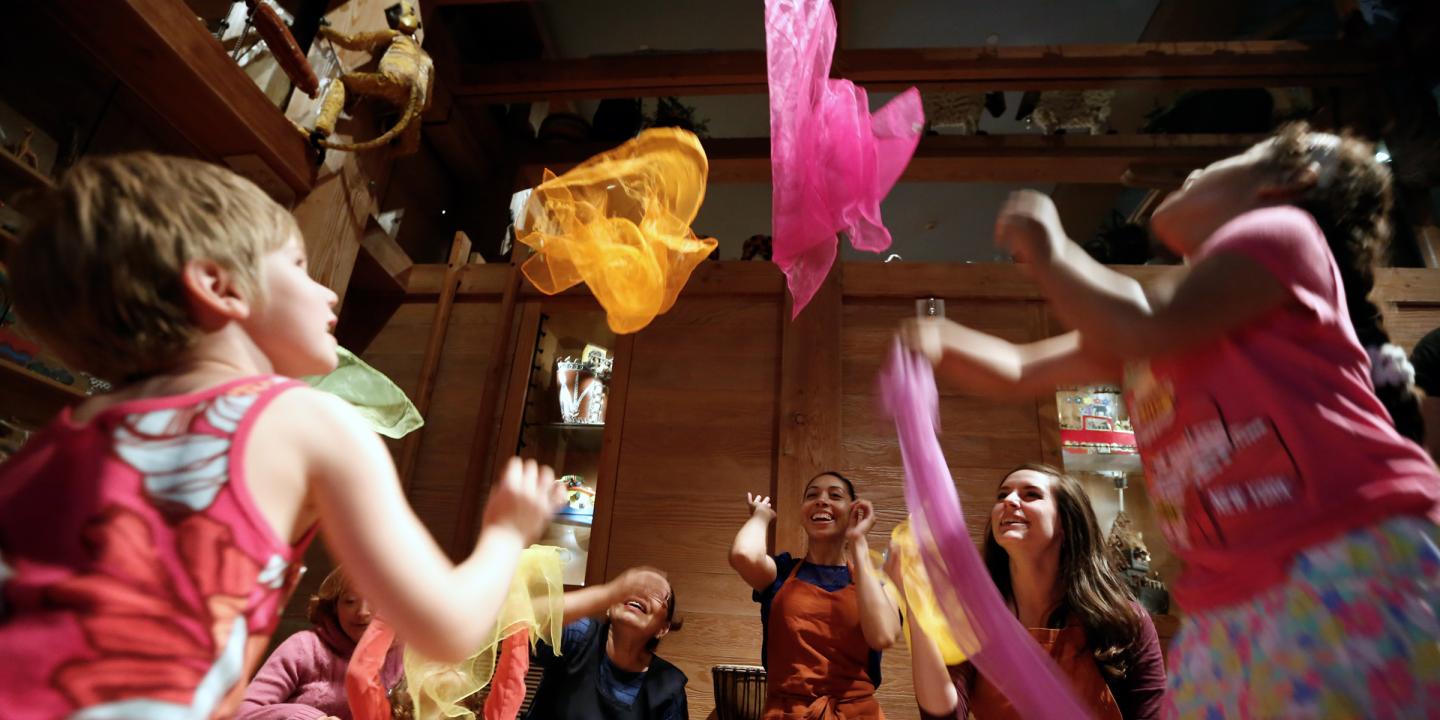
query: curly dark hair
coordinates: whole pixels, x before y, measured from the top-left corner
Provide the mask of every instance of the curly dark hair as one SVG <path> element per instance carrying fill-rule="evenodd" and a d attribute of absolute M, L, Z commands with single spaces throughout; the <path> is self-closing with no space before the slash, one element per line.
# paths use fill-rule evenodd
<path fill-rule="evenodd" d="M 1358 339 L 1367 350 L 1379 348 L 1391 342 L 1380 309 L 1368 298 L 1374 287 L 1374 267 L 1387 255 L 1392 231 L 1390 220 L 1393 205 L 1391 172 L 1386 165 L 1376 159 L 1373 144 L 1346 132 L 1339 135 L 1339 144 L 1333 147 L 1316 143 L 1310 127 L 1304 122 L 1284 124 L 1266 145 L 1268 155 L 1262 166 L 1290 177 L 1317 162 L 1319 153 L 1326 153 L 1326 180 L 1306 190 L 1291 203 L 1313 216 L 1324 234 L 1338 266 L 1346 296 L 1347 309 Z M 1412 385 L 1384 385 L 1375 387 L 1376 396 L 1383 402 L 1400 434 L 1420 443 L 1425 433 L 1419 399 Z"/>

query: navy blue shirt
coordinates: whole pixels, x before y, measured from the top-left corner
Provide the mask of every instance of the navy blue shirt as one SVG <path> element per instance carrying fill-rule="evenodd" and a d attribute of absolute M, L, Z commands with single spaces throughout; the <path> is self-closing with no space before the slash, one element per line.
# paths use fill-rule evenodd
<path fill-rule="evenodd" d="M 793 558 L 788 552 L 773 556 L 777 569 L 776 580 L 763 591 L 752 591 L 752 599 L 761 604 L 762 636 L 762 664 L 768 669 L 768 623 L 773 599 L 796 565 L 801 564 L 793 579 L 814 585 L 828 592 L 834 592 L 852 584 L 851 574 L 847 565 L 831 566 L 804 562 L 802 558 Z M 874 685 L 878 688 L 881 681 L 881 655 L 879 651 L 871 650 L 867 661 L 867 674 Z"/>
<path fill-rule="evenodd" d="M 626 708 L 633 705 L 642 687 L 646 673 L 625 671 L 615 666 L 606 653 L 601 652 L 598 673 L 599 692 Z M 553 664 L 563 662 L 566 657 L 574 657 L 600 630 L 603 624 L 588 618 L 583 618 L 564 627 L 561 640 L 562 655 L 557 657 L 544 641 L 537 642 L 534 658 L 538 664 L 548 669 Z M 669 712 L 664 715 L 664 720 L 681 720 L 688 717 L 687 698 L 682 691 L 674 703 L 669 704 Z"/>

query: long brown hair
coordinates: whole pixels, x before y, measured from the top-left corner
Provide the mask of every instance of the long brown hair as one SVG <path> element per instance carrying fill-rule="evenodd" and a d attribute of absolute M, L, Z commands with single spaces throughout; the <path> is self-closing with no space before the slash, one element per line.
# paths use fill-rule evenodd
<path fill-rule="evenodd" d="M 1323 179 L 1291 202 L 1314 217 L 1326 238 L 1341 275 L 1349 317 L 1360 342 L 1370 352 L 1391 343 L 1379 308 L 1368 298 L 1374 287 L 1374 267 L 1387 254 L 1391 237 L 1392 181 L 1390 170 L 1376 158 L 1373 145 L 1348 133 L 1340 134 L 1338 147 L 1314 143 L 1311 128 L 1304 122 L 1283 125 L 1267 145 L 1266 168 L 1289 176 L 1316 162 L 1323 164 Z M 1419 399 L 1412 383 L 1375 385 L 1376 396 L 1383 402 L 1400 434 L 1419 443 L 1425 434 Z"/>
<path fill-rule="evenodd" d="M 1024 469 L 1052 477 L 1052 491 L 1062 534 L 1059 567 L 1064 593 L 1060 611 L 1076 619 L 1083 628 L 1087 642 L 1103 672 L 1109 677 L 1125 677 L 1140 651 L 1141 620 L 1132 595 L 1115 573 L 1104 549 L 1098 522 L 1088 498 L 1079 482 L 1056 468 L 1043 464 L 1024 464 L 1008 472 L 1001 481 Z M 1009 554 L 995 541 L 993 524 L 987 523 L 983 554 L 988 571 L 1004 598 L 1014 601 Z"/>

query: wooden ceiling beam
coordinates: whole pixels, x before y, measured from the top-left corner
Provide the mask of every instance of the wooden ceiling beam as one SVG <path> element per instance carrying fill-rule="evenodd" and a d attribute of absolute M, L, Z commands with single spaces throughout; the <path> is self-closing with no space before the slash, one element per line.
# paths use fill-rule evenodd
<path fill-rule="evenodd" d="M 876 91 L 901 90 L 912 85 L 949 91 L 1036 90 L 1270 87 L 1309 86 L 1322 87 L 1360 85 L 1379 72 L 1375 55 L 1346 44 L 1319 45 L 1294 41 L 1244 41 L 1240 42 L 1188 42 L 1010 47 L 858 49 L 837 52 L 833 73 Z M 454 93 L 495 103 L 551 98 L 584 99 L 619 97 L 766 93 L 767 86 L 764 51 L 719 51 L 711 52 L 651 54 L 517 62 L 462 66 Z"/>
<path fill-rule="evenodd" d="M 294 196 L 304 196 L 313 184 L 312 155 L 304 138 L 206 30 L 183 0 L 119 0 L 104 3 L 58 0 L 45 6 L 108 70 L 165 119 L 201 153 L 215 160 L 256 156 Z M 251 178 L 273 193 L 269 178 Z"/>
<path fill-rule="evenodd" d="M 517 3 L 535 4 L 535 0 L 421 0 L 424 6 L 429 7 L 460 6 L 474 6 Z"/>
<path fill-rule="evenodd" d="M 846 261 L 842 277 L 843 296 L 850 298 L 981 297 L 1000 300 L 1041 300 L 1045 299 L 1023 267 L 1012 263 L 894 263 Z M 688 296 L 774 295 L 785 292 L 785 278 L 774 263 L 754 261 L 703 262 L 696 267 L 682 292 Z M 1440 304 L 1440 269 L 1377 268 L 1374 298 L 1377 302 L 1401 302 L 1427 305 Z M 508 264 L 467 264 L 460 271 L 456 302 L 493 302 L 505 294 Z M 444 285 L 446 264 L 416 264 L 408 276 L 405 302 L 436 302 Z M 1167 266 L 1111 266 L 1120 272 L 1147 284 L 1169 271 Z M 521 298 L 537 298 L 541 294 L 526 280 L 522 279 Z M 585 297 L 591 293 L 582 283 L 562 294 L 571 297 Z M 895 277 L 906 277 L 908 282 L 896 282 Z"/>
<path fill-rule="evenodd" d="M 1168 176 L 1181 178 L 1192 169 L 1243 150 L 1261 138 L 1250 135 L 993 135 L 985 136 L 931 136 L 922 139 L 901 181 L 920 182 L 1031 182 L 1121 183 L 1132 167 L 1144 167 L 1148 176 L 1160 168 L 1169 170 Z M 769 138 L 713 138 L 702 141 L 710 164 L 709 183 L 770 182 Z M 545 168 L 560 174 L 592 155 L 611 149 L 610 143 L 536 144 L 522 159 L 520 182 L 523 186 L 537 185 Z"/>

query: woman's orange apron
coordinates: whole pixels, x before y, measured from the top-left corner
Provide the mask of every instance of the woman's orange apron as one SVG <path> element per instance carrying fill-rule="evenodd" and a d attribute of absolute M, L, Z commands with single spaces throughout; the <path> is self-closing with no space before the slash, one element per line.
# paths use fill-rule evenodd
<path fill-rule="evenodd" d="M 884 715 L 874 696 L 875 687 L 866 670 L 870 649 L 861 629 L 857 592 L 853 584 L 832 592 L 795 578 L 801 563 L 796 563 L 772 601 L 768 624 L 767 647 L 768 680 L 764 720 L 884 720 Z"/>
<path fill-rule="evenodd" d="M 1122 720 L 1121 712 L 1102 675 L 1085 638 L 1083 628 L 1077 624 L 1061 629 L 1030 628 L 1029 632 L 1059 666 L 1060 671 L 1069 678 L 1081 705 L 1089 710 L 1095 720 Z M 995 686 L 986 681 L 982 674 L 977 673 L 974 685 L 969 695 L 971 712 L 977 720 L 1019 720 L 1019 716 L 1009 702 Z"/>

